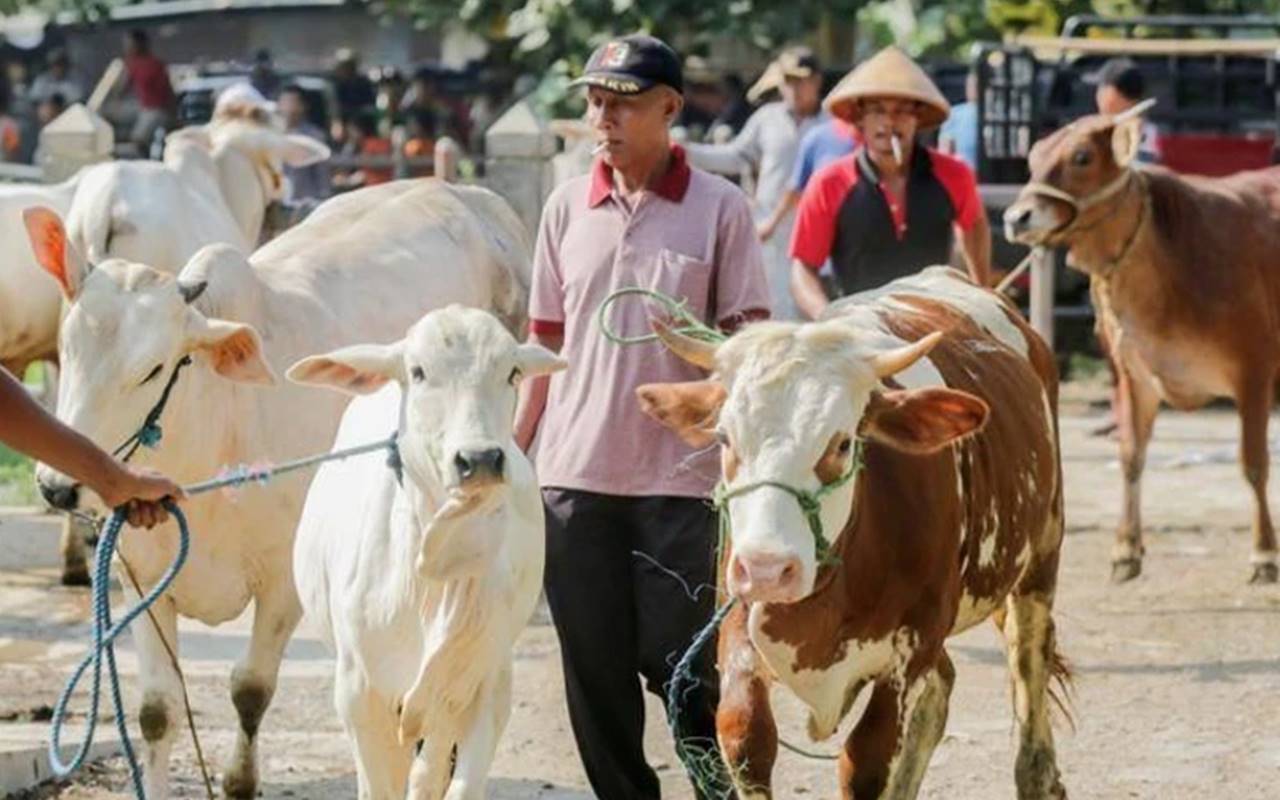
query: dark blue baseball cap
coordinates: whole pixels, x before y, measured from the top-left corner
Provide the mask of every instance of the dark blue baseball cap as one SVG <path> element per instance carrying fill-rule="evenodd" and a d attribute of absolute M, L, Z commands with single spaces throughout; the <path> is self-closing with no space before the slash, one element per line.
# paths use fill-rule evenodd
<path fill-rule="evenodd" d="M 595 86 L 605 90 L 622 94 L 638 94 L 659 85 L 665 85 L 683 94 L 683 76 L 680 58 L 672 48 L 660 39 L 642 34 L 633 34 L 608 41 L 593 52 L 581 76 L 570 85 L 577 86 Z"/>

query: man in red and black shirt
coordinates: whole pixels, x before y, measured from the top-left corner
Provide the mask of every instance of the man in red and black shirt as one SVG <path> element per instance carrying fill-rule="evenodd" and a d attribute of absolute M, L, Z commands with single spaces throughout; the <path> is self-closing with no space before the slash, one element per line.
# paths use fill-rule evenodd
<path fill-rule="evenodd" d="M 942 124 L 949 112 L 949 104 L 923 71 L 897 48 L 889 47 L 857 68 L 833 90 L 824 103 L 832 115 L 856 125 L 864 142 L 853 154 L 835 161 L 814 175 L 801 199 L 791 243 L 792 268 L 791 287 L 798 306 L 807 316 L 817 317 L 830 302 L 817 272 L 829 257 L 841 295 L 872 289 L 931 265 L 949 263 L 956 231 L 974 282 L 987 285 L 990 273 L 990 230 L 971 169 L 960 160 L 917 144 L 916 133 Z"/>

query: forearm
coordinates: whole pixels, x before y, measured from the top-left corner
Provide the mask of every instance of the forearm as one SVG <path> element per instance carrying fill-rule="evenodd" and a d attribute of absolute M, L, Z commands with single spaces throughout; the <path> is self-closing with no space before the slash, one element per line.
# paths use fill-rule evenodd
<path fill-rule="evenodd" d="M 777 206 L 769 216 L 765 222 L 771 232 L 798 206 L 801 195 L 800 192 L 793 189 L 788 189 L 781 198 Z"/>
<path fill-rule="evenodd" d="M 684 145 L 689 163 L 698 168 L 719 174 L 736 175 L 752 166 L 751 161 L 736 141 L 724 144 L 688 143 Z"/>
<path fill-rule="evenodd" d="M 810 319 L 817 319 L 830 303 L 828 299 L 817 272 L 796 258 L 792 263 L 790 278 L 790 288 L 797 305 L 803 314 Z"/>
<path fill-rule="evenodd" d="M 991 233 L 989 223 L 984 213 L 975 224 L 967 231 L 962 232 L 961 240 L 970 275 L 974 282 L 981 286 L 991 286 Z"/>
<path fill-rule="evenodd" d="M 522 451 L 527 451 L 535 437 L 544 411 L 549 390 L 549 376 L 539 376 L 527 380 L 522 384 L 515 418 L 515 441 Z"/>
<path fill-rule="evenodd" d="M 80 483 L 96 486 L 111 482 L 117 478 L 121 470 L 114 460 L 85 437 L 57 420 L 34 400 L 21 383 L 0 368 L 0 441 L 10 447 L 52 467 Z"/>
<path fill-rule="evenodd" d="M 514 430 L 516 444 L 524 451 L 528 450 L 537 433 L 549 393 L 550 375 L 541 375 L 526 380 L 521 383 L 516 413 Z M 530 335 L 529 342 L 541 345 L 554 352 L 559 352 L 563 342 L 563 335 L 535 334 Z"/>

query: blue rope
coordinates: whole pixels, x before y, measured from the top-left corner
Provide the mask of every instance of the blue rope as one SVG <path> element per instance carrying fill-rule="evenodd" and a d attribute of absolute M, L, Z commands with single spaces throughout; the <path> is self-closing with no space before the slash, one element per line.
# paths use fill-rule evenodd
<path fill-rule="evenodd" d="M 114 625 L 111 620 L 110 599 L 110 566 L 126 516 L 125 508 L 117 508 L 105 526 L 96 551 L 91 603 L 93 610 L 93 645 L 72 674 L 58 699 L 53 716 L 49 755 L 50 766 L 56 777 L 64 779 L 82 767 L 92 746 L 100 704 L 103 663 L 105 657 L 117 728 L 128 764 L 136 798 L 145 800 L 139 764 L 128 733 L 113 642 L 136 618 L 148 611 L 173 582 L 188 557 L 190 545 L 190 533 L 186 517 L 173 500 L 165 499 L 162 504 L 176 520 L 179 528 L 179 547 L 175 559 L 153 588 Z M 396 472 L 397 480 L 401 479 L 397 432 L 387 439 L 351 448 L 299 459 L 274 466 L 238 465 L 223 476 L 184 488 L 186 495 L 193 496 L 218 489 L 253 483 L 264 485 L 273 477 L 317 464 L 384 449 L 388 451 L 387 466 Z M 91 700 L 85 739 L 70 763 L 63 763 L 60 757 L 62 729 L 66 722 L 67 706 L 84 673 L 92 666 Z M 154 433 L 153 446 L 159 442 L 158 413 L 152 413 L 130 442 L 135 442 L 126 459 Z M 163 411 L 163 399 L 158 408 Z"/>
<path fill-rule="evenodd" d="M 116 623 L 112 624 L 110 604 L 110 566 L 126 516 L 124 508 L 116 509 L 101 535 L 96 552 L 92 593 L 93 623 L 93 646 L 73 672 L 55 706 L 49 752 L 50 766 L 57 777 L 64 778 L 82 767 L 92 746 L 99 711 L 103 665 L 105 658 L 117 729 L 128 764 L 136 798 L 145 800 L 140 767 L 128 732 L 114 647 L 115 639 L 138 617 L 149 609 L 170 586 L 187 559 L 190 543 L 190 534 L 185 516 L 173 501 L 167 499 L 163 505 L 176 519 L 180 531 L 178 551 L 173 562 L 153 588 Z M 62 763 L 60 756 L 60 741 L 70 699 L 84 674 L 91 666 L 93 670 L 90 702 L 85 739 L 70 763 Z"/>

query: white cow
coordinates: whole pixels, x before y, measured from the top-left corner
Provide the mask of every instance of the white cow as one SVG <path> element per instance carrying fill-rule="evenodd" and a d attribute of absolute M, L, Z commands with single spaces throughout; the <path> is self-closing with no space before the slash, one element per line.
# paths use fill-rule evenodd
<path fill-rule="evenodd" d="M 0 186 L 0 242 L 4 252 L 0 257 L 0 365 L 21 379 L 30 362 L 56 358 L 56 333 L 60 306 L 57 286 L 45 279 L 28 246 L 22 220 L 22 210 L 37 205 L 49 207 L 64 216 L 69 210 L 79 181 L 78 176 L 56 185 L 24 185 Z"/>
<path fill-rule="evenodd" d="M 195 359 L 175 385 L 163 419 L 164 441 L 156 451 L 141 450 L 139 461 L 186 483 L 211 477 L 229 464 L 287 459 L 325 450 L 331 445 L 345 402 L 289 385 L 267 391 L 251 384 L 273 384 L 273 374 L 304 356 L 360 340 L 391 341 L 428 310 L 458 301 L 518 318 L 527 294 L 528 244 L 520 221 L 500 199 L 487 191 L 426 180 L 390 183 L 342 196 L 247 259 L 229 245 L 202 249 L 176 277 L 138 263 L 109 259 L 88 273 L 51 211 L 29 212 L 28 225 L 42 263 L 59 282 L 69 303 L 58 338 L 63 367 L 57 415 L 104 447 L 114 447 L 136 431 L 184 355 Z M 223 785 L 231 797 L 253 797 L 257 788 L 255 733 L 275 688 L 280 658 L 300 614 L 291 568 L 292 543 L 306 488 L 306 478 L 295 475 L 261 489 L 248 489 L 236 499 L 205 495 L 184 504 L 193 535 L 189 562 L 153 613 L 168 640 L 175 643 L 177 613 L 214 625 L 235 618 L 254 600 L 254 620 L 248 655 L 232 672 L 231 691 L 242 728 Z M 139 650 L 146 791 L 155 800 L 168 796 L 167 759 L 181 719 L 177 680 L 156 630 L 146 623 L 133 627 Z M 153 532 L 126 532 L 120 546 L 144 588 L 153 585 L 174 556 L 178 531 L 170 524 Z M 36 478 L 51 503 L 69 509 L 85 499 L 69 479 L 41 464 Z"/>
<path fill-rule="evenodd" d="M 7 245 L 0 261 L 0 364 L 16 372 L 35 360 L 55 358 L 60 301 L 56 286 L 42 278 L 22 227 L 22 211 L 33 206 L 46 206 L 68 220 L 68 230 L 76 246 L 93 264 L 111 257 L 124 258 L 175 272 L 204 245 L 226 241 L 250 253 L 258 240 L 267 206 L 282 195 L 280 164 L 307 164 L 329 157 L 327 147 L 305 137 L 285 135 L 251 118 L 232 116 L 210 126 L 182 129 L 170 135 L 165 162 L 123 161 L 87 167 L 70 180 L 52 186 L 0 186 L 0 242 Z"/>
<path fill-rule="evenodd" d="M 512 647 L 537 602 L 544 561 L 544 519 L 536 476 L 513 438 L 512 423 L 519 379 L 562 369 L 566 363 L 539 345 L 520 344 L 490 313 L 454 306 L 427 314 L 402 341 L 389 345 L 360 345 L 305 359 L 288 371 L 290 380 L 373 396 L 354 401 L 344 415 L 335 448 L 379 440 L 398 430 L 402 480 L 378 458 L 364 457 L 323 465 L 308 492 L 294 550 L 294 572 L 303 606 L 336 653 L 334 703 L 354 746 L 360 800 L 401 800 L 407 796 L 413 800 L 482 800 L 496 746 L 510 713 Z"/>
<path fill-rule="evenodd" d="M 259 237 L 268 204 L 282 197 L 281 164 L 305 165 L 329 157 L 329 148 L 308 138 L 280 133 L 261 109 L 243 103 L 226 108 L 211 125 L 181 129 L 168 137 L 164 162 L 122 161 L 92 166 L 80 172 L 74 181 L 21 195 L 13 203 L 0 199 L 0 232 L 13 227 L 13 253 L 14 260 L 0 266 L 0 359 L 16 370 L 33 358 L 55 359 L 60 302 L 56 286 L 44 278 L 35 279 L 39 269 L 19 227 L 22 208 L 44 204 L 66 217 L 70 240 L 92 265 L 113 257 L 139 262 L 174 273 L 203 246 L 225 242 L 251 253 Z M 68 519 L 62 535 L 63 584 L 89 585 L 83 538 L 75 522 Z M 53 203 L 42 198 L 53 193 Z"/>
<path fill-rule="evenodd" d="M 67 220 L 68 235 L 92 265 L 113 256 L 176 272 L 200 247 L 215 243 L 232 244 L 248 254 L 257 246 L 268 205 L 284 196 L 282 165 L 305 166 L 330 157 L 326 145 L 304 136 L 281 133 L 268 120 L 250 116 L 225 118 L 207 125 L 180 129 L 167 137 L 164 161 L 116 161 L 86 169 Z"/>

